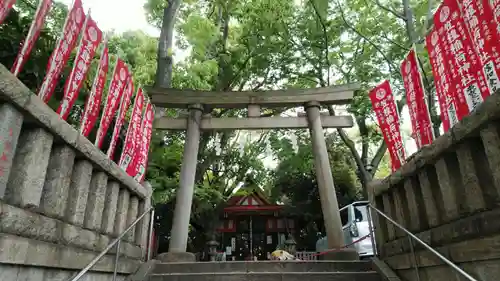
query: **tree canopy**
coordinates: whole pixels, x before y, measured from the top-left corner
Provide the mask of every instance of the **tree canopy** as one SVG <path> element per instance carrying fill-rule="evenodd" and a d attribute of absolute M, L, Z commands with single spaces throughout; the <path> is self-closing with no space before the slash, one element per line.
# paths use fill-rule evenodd
<path fill-rule="evenodd" d="M 162 29 L 158 63 L 157 84 L 164 86 L 161 77 L 171 77 L 171 87 L 213 90 L 250 90 L 259 91 L 282 88 L 308 88 L 355 82 L 361 83 L 362 89 L 356 92 L 353 102 L 347 106 L 325 108 L 331 115 L 352 114 L 357 126 L 351 130 L 340 129 L 335 132 L 327 132 L 332 168 L 340 204 L 346 204 L 359 196 L 373 176 L 383 176 L 389 173 L 386 148 L 374 118 L 367 92 L 383 79 L 390 79 L 401 112 L 405 103 L 399 64 L 414 43 L 421 58 L 435 128 L 439 128 L 430 78 L 428 65 L 422 39 L 428 29 L 430 12 L 438 5 L 432 1 L 358 0 L 351 1 L 341 0 L 327 1 L 313 0 L 293 1 L 243 0 L 227 1 L 207 0 L 203 1 L 149 0 L 145 6 L 150 23 Z M 262 175 L 262 184 L 271 196 L 286 195 L 290 213 L 301 204 L 310 204 L 311 210 L 307 215 L 316 215 L 315 231 L 322 232 L 322 227 L 311 153 L 307 133 L 278 132 L 264 133 L 246 143 L 241 154 L 234 145 L 238 132 L 205 133 L 201 140 L 197 181 L 198 187 L 217 188 L 224 199 L 248 171 Z M 243 110 L 214 110 L 210 112 L 217 117 L 244 115 Z M 295 114 L 294 109 L 264 112 L 268 115 Z M 180 53 L 188 54 L 183 61 L 173 61 Z M 296 150 L 291 149 L 290 136 L 295 136 Z M 263 153 L 268 156 L 263 159 L 251 160 Z M 268 167 L 269 158 L 273 159 L 275 167 Z M 304 223 L 313 217 L 303 216 Z M 175 47 L 172 39 L 175 31 Z"/>

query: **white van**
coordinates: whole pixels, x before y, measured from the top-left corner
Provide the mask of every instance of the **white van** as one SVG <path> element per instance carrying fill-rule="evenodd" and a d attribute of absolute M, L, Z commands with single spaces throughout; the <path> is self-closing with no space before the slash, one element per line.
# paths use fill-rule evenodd
<path fill-rule="evenodd" d="M 340 213 L 342 221 L 344 237 L 344 245 L 351 245 L 348 247 L 356 249 L 361 259 L 362 258 L 366 258 L 374 256 L 372 241 L 370 236 L 352 245 L 351 244 L 363 237 L 367 236 L 370 232 L 368 218 L 368 201 L 357 201 L 340 209 Z M 328 250 L 327 238 L 323 237 L 316 242 L 316 251 L 320 252 Z"/>

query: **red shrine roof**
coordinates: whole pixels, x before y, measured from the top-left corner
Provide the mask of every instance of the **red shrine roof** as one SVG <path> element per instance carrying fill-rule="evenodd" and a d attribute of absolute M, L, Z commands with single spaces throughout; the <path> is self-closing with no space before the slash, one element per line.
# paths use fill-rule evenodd
<path fill-rule="evenodd" d="M 283 206 L 279 205 L 273 204 L 260 192 L 257 190 L 255 190 L 250 193 L 246 195 L 236 194 L 229 198 L 226 203 L 227 207 L 224 208 L 224 212 L 232 213 L 237 212 L 249 212 L 270 211 L 276 211 L 281 210 Z"/>

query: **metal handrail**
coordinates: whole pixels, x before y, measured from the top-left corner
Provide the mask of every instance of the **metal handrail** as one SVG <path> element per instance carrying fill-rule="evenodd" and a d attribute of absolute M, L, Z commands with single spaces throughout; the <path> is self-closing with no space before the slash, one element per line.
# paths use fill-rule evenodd
<path fill-rule="evenodd" d="M 339 212 L 341 212 L 351 206 L 357 204 L 361 204 L 359 203 L 365 204 L 365 202 L 367 207 L 369 205 L 369 201 L 355 201 L 339 209 Z M 344 230 L 348 228 L 352 225 L 352 221 L 350 221 L 348 222 L 342 226 L 342 230 Z"/>
<path fill-rule="evenodd" d="M 369 205 L 369 201 L 356 201 L 354 202 L 353 202 L 339 209 L 339 213 L 340 212 L 344 210 L 350 206 L 356 204 L 363 203 L 367 203 L 365 204 Z"/>
<path fill-rule="evenodd" d="M 68 280 L 71 281 L 76 281 L 80 279 L 84 275 L 103 257 L 116 245 L 116 254 L 114 267 L 113 280 L 114 281 L 116 280 L 118 262 L 119 258 L 120 244 L 121 239 L 133 228 L 135 227 L 137 223 L 143 219 L 148 213 L 151 213 L 150 223 L 149 228 L 147 248 L 147 254 L 146 261 L 150 260 L 151 256 L 151 248 L 150 250 L 151 243 L 153 226 L 154 218 L 154 209 L 155 208 L 151 207 L 142 214 L 126 229 L 115 239 L 97 256 L 85 267 L 75 276 Z"/>
<path fill-rule="evenodd" d="M 428 250 L 435 255 L 442 261 L 448 265 L 468 280 L 471 281 L 479 281 L 473 277 L 466 272 L 454 263 L 445 257 L 429 245 L 424 242 L 415 235 L 405 228 L 396 222 L 381 211 L 375 207 L 370 204 L 368 206 L 394 225 L 407 234 L 409 238 L 411 251 L 413 255 L 416 268 L 417 280 L 420 280 L 418 266 L 416 263 L 416 258 L 414 253 L 412 239 L 414 240 L 423 246 Z M 368 214 L 371 218 L 371 212 L 368 212 Z M 372 243 L 373 247 L 375 245 Z"/>

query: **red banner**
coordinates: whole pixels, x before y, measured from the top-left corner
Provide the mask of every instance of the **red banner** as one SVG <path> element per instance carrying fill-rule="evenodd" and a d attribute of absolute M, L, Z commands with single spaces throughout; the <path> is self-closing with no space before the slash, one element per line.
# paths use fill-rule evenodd
<path fill-rule="evenodd" d="M 500 0 L 489 0 L 489 1 L 491 5 L 489 6 L 493 9 L 493 13 L 495 18 L 498 23 L 500 23 Z M 500 33 L 500 27 L 498 27 L 499 31 Z"/>
<path fill-rule="evenodd" d="M 152 134 L 153 128 L 154 112 L 151 103 L 148 103 L 142 120 L 141 131 L 141 140 L 139 144 L 138 157 L 137 159 L 135 179 L 141 184 L 144 179 L 148 161 L 148 156 Z"/>
<path fill-rule="evenodd" d="M 142 115 L 142 109 L 138 117 L 138 125 L 134 140 L 134 152 L 132 165 L 129 169 L 129 175 L 130 175 L 134 177 L 137 175 L 138 171 L 138 165 L 140 161 L 140 157 L 142 142 L 143 136 L 142 138 L 144 124 L 142 120 L 144 118 Z M 143 103 L 144 105 L 144 100 Z"/>
<path fill-rule="evenodd" d="M 18 75 L 27 59 L 34 45 L 37 40 L 45 21 L 45 19 L 50 10 L 52 4 L 52 0 L 41 0 L 38 6 L 35 14 L 34 19 L 31 25 L 26 38 L 16 58 L 12 67 L 11 72 L 16 76 Z"/>
<path fill-rule="evenodd" d="M 108 94 L 107 99 L 101 119 L 95 142 L 95 145 L 99 148 L 101 148 L 103 140 L 112 121 L 115 115 L 118 105 L 127 82 L 129 76 L 129 72 L 127 66 L 122 60 L 118 58 L 113 72 L 113 76 L 108 90 Z"/>
<path fill-rule="evenodd" d="M 451 62 L 450 68 L 453 81 L 458 90 L 454 100 L 457 111 L 458 120 L 460 120 L 467 115 L 479 105 L 483 101 L 483 97 L 489 95 L 489 91 L 486 85 L 485 79 L 481 69 L 479 58 L 475 51 L 472 41 L 468 33 L 457 2 L 456 0 L 444 0 L 434 15 L 434 24 L 443 45 L 443 50 L 444 60 Z"/>
<path fill-rule="evenodd" d="M 400 132 L 399 122 L 399 118 L 390 85 L 387 80 L 382 83 L 370 91 L 369 96 L 372 103 L 372 107 L 377 117 L 385 142 L 386 143 L 390 154 L 392 166 L 392 171 L 398 170 L 405 162 L 405 152 Z"/>
<path fill-rule="evenodd" d="M 141 121 L 142 113 L 144 102 L 144 98 L 141 87 L 139 88 L 135 99 L 133 111 L 130 120 L 128 128 L 123 151 L 119 162 L 119 166 L 124 170 L 131 176 L 134 177 L 136 172 L 134 161 L 134 156 L 136 152 L 136 139 L 141 127 Z"/>
<path fill-rule="evenodd" d="M 133 167 L 130 169 L 133 169 L 133 177 L 136 178 L 139 172 L 139 165 L 141 162 L 141 157 L 143 141 L 143 133 L 145 124 L 144 123 L 145 119 L 145 115 L 143 115 L 140 124 L 141 124 L 135 139 L 134 156 L 132 162 L 133 160 Z M 149 103 L 146 104 L 146 109 L 149 105 Z M 148 114 L 146 110 L 145 112 L 144 114 Z"/>
<path fill-rule="evenodd" d="M 422 78 L 416 54 L 413 47 L 401 64 L 401 71 L 406 92 L 407 102 L 412 125 L 413 132 L 414 133 L 418 149 L 425 145 L 431 144 L 433 140 L 432 126 L 427 105 L 425 98 L 425 92 Z"/>
<path fill-rule="evenodd" d="M 114 128 L 110 144 L 107 153 L 108 157 L 112 159 L 115 150 L 119 135 L 121 131 L 126 113 L 128 110 L 132 96 L 134 91 L 134 87 L 133 82 L 131 77 L 129 77 L 125 91 L 122 97 L 120 105 L 116 119 Z"/>
<path fill-rule="evenodd" d="M 482 70 L 486 80 L 489 92 L 483 92 L 483 98 L 485 98 L 490 94 L 495 93 L 500 87 L 500 82 L 499 78 L 500 74 L 500 57 L 497 46 L 500 38 L 497 33 L 498 25 L 496 21 L 491 7 L 488 0 L 479 0 L 475 1 L 469 0 L 458 1 L 462 11 L 462 15 L 476 51 L 481 61 Z"/>
<path fill-rule="evenodd" d="M 67 16 L 62 35 L 57 44 L 56 47 L 52 53 L 47 66 L 46 74 L 38 94 L 46 104 L 50 100 L 58 81 L 60 75 L 71 53 L 75 46 L 76 41 L 84 23 L 85 19 L 85 15 L 83 11 L 81 0 L 75 0 L 73 6 Z"/>
<path fill-rule="evenodd" d="M 446 132 L 458 122 L 458 119 L 455 99 L 457 99 L 456 94 L 456 85 L 453 83 L 450 69 L 451 67 L 449 61 L 445 60 L 443 45 L 438 33 L 434 28 L 426 38 L 426 45 L 429 55 L 434 78 L 434 82 L 439 103 L 444 132 Z"/>
<path fill-rule="evenodd" d="M 79 94 L 80 89 L 84 81 L 90 65 L 95 54 L 95 52 L 102 39 L 102 33 L 95 22 L 88 14 L 84 27 L 84 33 L 81 38 L 80 45 L 77 52 L 72 70 L 69 77 L 66 81 L 63 98 L 57 112 L 62 119 L 66 120 Z"/>
<path fill-rule="evenodd" d="M 5 19 L 12 8 L 16 1 L 17 0 L 0 0 L 0 24 L 2 24 Z"/>
<path fill-rule="evenodd" d="M 106 78 L 109 66 L 108 53 L 108 49 L 106 43 L 104 43 L 97 71 L 94 80 L 91 91 L 87 100 L 83 115 L 82 116 L 80 131 L 81 134 L 87 137 L 90 133 L 94 126 L 99 116 L 103 90 L 106 82 Z"/>

